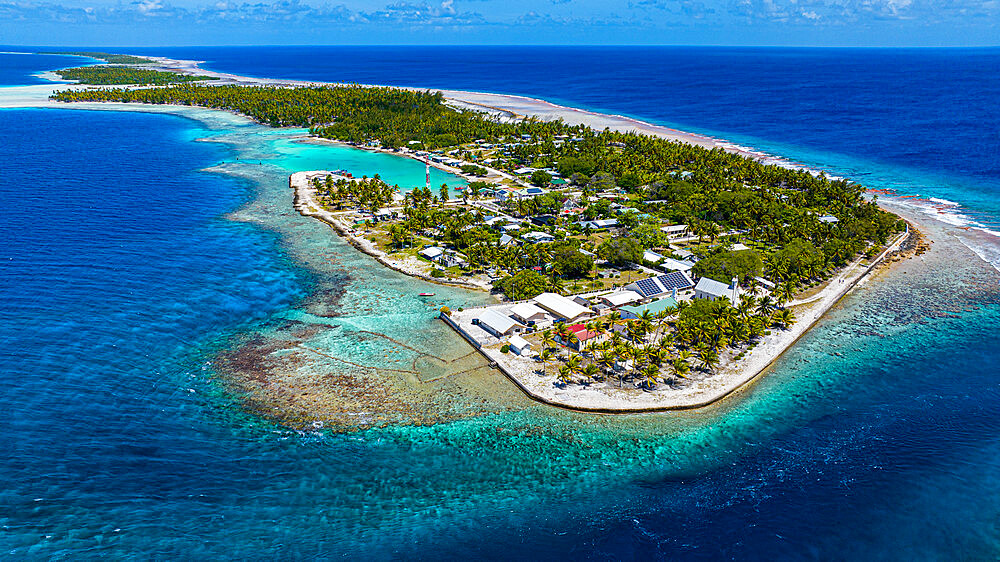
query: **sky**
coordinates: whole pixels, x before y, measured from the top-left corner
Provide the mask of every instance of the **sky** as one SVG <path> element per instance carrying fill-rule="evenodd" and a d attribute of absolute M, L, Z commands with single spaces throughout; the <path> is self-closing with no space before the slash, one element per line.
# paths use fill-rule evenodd
<path fill-rule="evenodd" d="M 667 45 L 888 46 L 1000 46 L 1000 0 L 428 0 L 262 0 L 247 2 L 235 0 L 0 0 L 0 45 L 101 47 L 108 46 L 447 44 Z"/>

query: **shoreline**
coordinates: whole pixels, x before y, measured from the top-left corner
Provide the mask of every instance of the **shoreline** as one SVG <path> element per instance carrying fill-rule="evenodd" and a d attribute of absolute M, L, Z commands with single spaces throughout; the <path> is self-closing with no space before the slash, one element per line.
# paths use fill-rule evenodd
<path fill-rule="evenodd" d="M 919 241 L 920 233 L 908 221 L 906 230 L 889 243 L 883 252 L 867 264 L 862 257 L 846 267 L 828 283 L 815 300 L 805 303 L 788 305 L 792 309 L 808 305 L 805 310 L 797 310 L 801 315 L 792 327 L 764 337 L 753 349 L 746 352 L 747 358 L 726 365 L 718 372 L 698 380 L 691 379 L 685 388 L 649 391 L 617 388 L 610 391 L 582 386 L 561 388 L 556 385 L 556 374 L 539 375 L 534 361 L 528 362 L 515 355 L 501 353 L 498 345 L 484 345 L 471 335 L 471 317 L 480 307 L 451 312 L 450 316 L 442 313 L 439 317 L 453 329 L 529 398 L 547 405 L 585 413 L 617 415 L 696 409 L 712 405 L 746 388 L 766 374 L 776 361 L 809 331 L 831 309 L 857 287 L 862 285 L 885 264 L 895 261 L 887 258 L 909 251 L 902 248 L 915 234 Z"/>
<path fill-rule="evenodd" d="M 251 77 L 205 69 L 200 66 L 204 61 L 173 59 L 162 57 L 146 57 L 156 61 L 162 68 L 186 74 L 199 74 L 218 78 L 218 85 L 229 84 L 286 87 L 312 87 L 357 85 L 367 87 L 388 87 L 414 91 L 425 91 L 429 89 L 442 92 L 447 100 L 481 111 L 507 114 L 514 117 L 535 116 L 547 121 L 561 118 L 569 124 L 583 124 L 599 130 L 606 128 L 623 132 L 633 131 L 708 148 L 717 148 L 751 157 L 767 159 L 768 163 L 782 162 L 786 165 L 795 165 L 789 161 L 773 155 L 769 155 L 720 139 L 659 125 L 623 115 L 603 113 L 556 104 L 540 98 L 521 95 L 409 86 L 387 86 L 375 84 L 364 84 Z"/>
<path fill-rule="evenodd" d="M 375 247 L 370 241 L 351 232 L 351 227 L 343 223 L 329 211 L 324 211 L 314 198 L 308 175 L 315 172 L 303 172 L 294 172 L 289 177 L 289 187 L 294 191 L 293 204 L 294 209 L 304 216 L 315 218 L 328 225 L 342 238 L 358 251 L 372 257 L 382 265 L 402 274 L 425 281 L 437 284 L 487 292 L 491 292 L 491 287 L 481 284 L 449 278 L 434 278 L 419 271 L 403 262 L 391 258 L 389 254 Z"/>
<path fill-rule="evenodd" d="M 896 236 L 878 256 L 868 261 L 862 257 L 847 265 L 817 294 L 804 301 L 789 303 L 788 307 L 801 315 L 791 328 L 774 332 L 748 351 L 745 359 L 725 365 L 721 370 L 682 389 L 683 395 L 665 394 L 676 390 L 650 392 L 638 389 L 615 389 L 611 394 L 586 387 L 567 390 L 555 386 L 556 376 L 538 376 L 533 363 L 526 373 L 519 357 L 482 346 L 455 317 L 463 318 L 485 307 L 471 307 L 462 312 L 440 313 L 439 317 L 489 363 L 490 367 L 498 370 L 528 398 L 540 403 L 567 410 L 587 413 L 617 415 L 696 409 L 712 405 L 748 387 L 760 378 L 840 301 L 876 274 L 883 266 L 908 256 L 911 250 L 902 248 L 914 237 L 919 242 L 923 236 L 910 219 L 906 221 L 908 229 Z M 433 278 L 391 258 L 388 254 L 374 247 L 370 241 L 351 232 L 351 228 L 328 211 L 323 211 L 314 198 L 307 177 L 314 172 L 296 172 L 289 176 L 289 186 L 294 192 L 294 207 L 301 215 L 318 219 L 329 226 L 356 250 L 373 258 L 380 264 L 401 274 L 436 284 L 490 292 L 487 286 L 460 281 Z"/>
<path fill-rule="evenodd" d="M 859 261 L 845 268 L 857 274 L 842 288 L 828 292 L 829 285 L 821 294 L 819 307 L 810 307 L 805 316 L 789 330 L 779 334 L 776 342 L 768 342 L 756 348 L 757 353 L 750 353 L 736 377 L 740 380 L 734 384 L 725 384 L 721 391 L 717 387 L 710 399 L 692 400 L 689 404 L 662 405 L 607 409 L 602 407 L 577 406 L 547 399 L 543 393 L 532 393 L 516 377 L 505 371 L 505 375 L 533 399 L 555 406 L 589 412 L 628 413 L 698 408 L 715 402 L 745 387 L 766 372 L 772 364 L 819 320 L 831 308 L 858 285 L 862 283 L 884 258 L 900 246 L 909 235 L 909 230 L 898 238 L 875 260 L 858 273 Z M 565 111 L 587 126 L 604 128 L 600 125 L 610 121 L 627 130 L 724 150 L 759 159 L 768 159 L 767 163 L 781 162 L 787 166 L 794 166 L 790 161 L 756 152 L 711 138 L 687 133 L 621 116 L 605 115 L 579 109 L 560 106 L 539 99 L 510 95 L 442 90 L 448 99 L 490 110 L 504 111 L 520 116 L 511 105 L 520 101 L 526 115 L 537 115 L 528 111 L 541 109 L 550 113 L 540 116 L 544 119 L 566 118 Z M 406 275 L 437 284 L 480 290 L 487 287 L 467 282 L 433 278 L 394 262 L 369 242 L 353 235 L 348 227 L 332 216 L 326 217 L 308 194 L 297 188 L 289 177 L 289 186 L 295 189 L 294 207 L 302 214 L 325 222 L 359 251 L 373 257 L 382 265 Z M 186 67 L 173 69 L 225 77 L 243 85 L 303 86 L 336 85 L 327 83 L 248 78 L 201 70 L 195 61 L 175 61 L 163 59 L 159 62 L 165 66 L 171 63 L 189 63 Z M 337 142 L 343 146 L 404 156 L 424 162 L 414 155 L 379 149 L 364 148 Z M 117 109 L 136 109 L 137 104 L 115 104 Z M 43 106 L 64 107 L 46 99 Z M 310 141 L 324 142 L 330 140 L 309 136 Z M 451 168 L 434 166 L 450 173 L 457 173 Z M 724 373 L 719 373 L 708 379 L 720 379 Z M 481 350 L 491 363 L 495 359 Z"/>

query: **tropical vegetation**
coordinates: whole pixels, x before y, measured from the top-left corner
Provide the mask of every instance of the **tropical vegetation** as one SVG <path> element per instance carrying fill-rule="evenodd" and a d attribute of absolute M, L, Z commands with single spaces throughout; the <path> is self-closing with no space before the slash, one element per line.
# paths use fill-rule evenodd
<path fill-rule="evenodd" d="M 122 85 L 127 84 L 150 85 L 159 85 L 210 80 L 214 80 L 218 78 L 208 76 L 196 75 L 190 75 L 173 72 L 136 68 L 125 66 L 99 65 L 64 69 L 55 71 L 60 77 L 66 80 L 75 80 L 82 84 L 99 85 Z"/>

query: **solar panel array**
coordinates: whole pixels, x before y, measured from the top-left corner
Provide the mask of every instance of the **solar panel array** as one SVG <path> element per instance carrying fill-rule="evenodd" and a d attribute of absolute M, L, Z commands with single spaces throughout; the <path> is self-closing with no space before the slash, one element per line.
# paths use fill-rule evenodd
<path fill-rule="evenodd" d="M 657 285 L 654 278 L 649 278 L 645 279 L 641 279 L 635 283 L 644 297 L 648 297 L 659 294 L 664 291 Z"/>
<path fill-rule="evenodd" d="M 675 288 L 679 290 L 688 288 L 692 286 L 690 281 L 682 272 L 676 271 L 657 277 L 658 281 L 664 288 L 664 290 L 669 291 Z"/>

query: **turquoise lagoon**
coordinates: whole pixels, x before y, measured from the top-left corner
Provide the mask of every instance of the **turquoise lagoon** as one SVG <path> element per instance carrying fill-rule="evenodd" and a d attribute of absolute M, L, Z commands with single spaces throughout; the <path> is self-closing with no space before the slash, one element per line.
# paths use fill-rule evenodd
<path fill-rule="evenodd" d="M 435 317 L 437 307 L 481 304 L 486 295 L 422 283 L 381 267 L 336 237 L 326 225 L 293 212 L 286 175 L 297 168 L 343 168 L 408 186 L 423 184 L 423 165 L 399 157 L 297 143 L 298 131 L 273 131 L 221 112 L 189 110 L 180 114 L 4 109 L 0 161 L 5 208 L 1 301 L 8 321 L 0 329 L 3 352 L 0 547 L 13 557 L 437 558 L 462 556 L 484 558 L 988 558 L 1000 548 L 996 528 L 1000 466 L 997 330 L 1000 326 L 996 273 L 941 226 L 931 226 L 934 249 L 861 287 L 817 326 L 757 384 L 716 406 L 692 412 L 611 417 L 578 415 L 535 405 L 487 367 Z M 365 394 L 403 399 L 386 418 L 362 409 L 351 412 L 363 431 L 329 432 L 320 415 L 282 425 L 278 406 L 343 415 L 345 404 L 364 404 Z M 337 389 L 318 403 L 300 393 Z M 415 295 L 436 292 L 430 303 Z"/>

